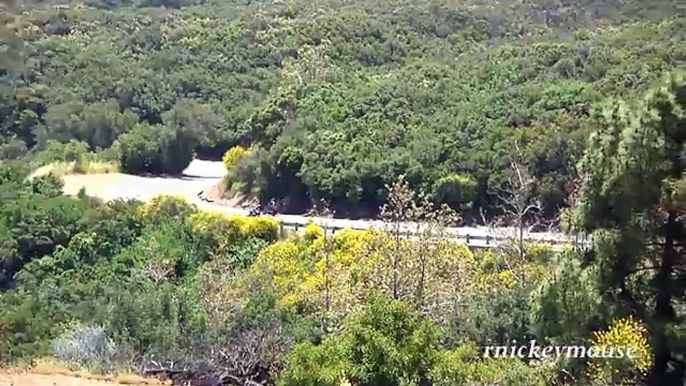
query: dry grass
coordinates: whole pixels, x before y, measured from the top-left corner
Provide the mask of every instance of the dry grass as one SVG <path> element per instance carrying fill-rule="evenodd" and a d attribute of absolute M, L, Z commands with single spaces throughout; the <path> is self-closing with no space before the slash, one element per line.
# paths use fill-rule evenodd
<path fill-rule="evenodd" d="M 91 161 L 85 161 L 79 164 L 75 162 L 56 162 L 43 166 L 39 168 L 31 174 L 31 178 L 41 176 L 50 173 L 60 176 L 75 174 L 102 174 L 119 173 L 119 165 L 113 162 Z"/>
<path fill-rule="evenodd" d="M 74 173 L 89 174 L 97 174 L 118 173 L 120 169 L 118 164 L 113 162 L 93 161 L 88 161 L 83 163 L 78 167 L 72 162 L 70 166 L 70 170 Z"/>
<path fill-rule="evenodd" d="M 136 374 L 127 373 L 111 374 L 104 375 L 94 374 L 84 371 L 73 371 L 49 359 L 38 361 L 33 367 L 24 369 L 14 369 L 6 370 L 0 373 L 0 385 L 4 385 L 29 386 L 27 385 L 44 386 L 62 385 L 69 386 L 87 386 L 142 385 L 170 385 L 155 379 L 142 377 Z"/>

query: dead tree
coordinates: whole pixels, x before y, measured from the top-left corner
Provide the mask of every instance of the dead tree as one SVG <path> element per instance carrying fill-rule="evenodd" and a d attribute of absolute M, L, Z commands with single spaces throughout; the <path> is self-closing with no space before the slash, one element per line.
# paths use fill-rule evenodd
<path fill-rule="evenodd" d="M 390 282 L 391 295 L 393 299 L 400 299 L 400 275 L 402 260 L 401 252 L 402 248 L 401 241 L 403 223 L 414 217 L 415 207 L 414 199 L 415 195 L 405 180 L 404 175 L 401 175 L 393 185 L 386 185 L 389 195 L 388 202 L 381 209 L 381 215 L 388 232 L 393 235 L 394 241 L 394 251 L 389 254 L 391 273 L 391 284 Z"/>
<path fill-rule="evenodd" d="M 509 217 L 513 219 L 517 232 L 518 253 L 521 260 L 525 257 L 524 243 L 524 238 L 525 228 L 527 224 L 527 217 L 539 215 L 542 211 L 542 204 L 535 192 L 538 182 L 527 167 L 523 165 L 518 144 L 515 141 L 515 148 L 516 152 L 510 161 L 511 172 L 504 184 L 498 188 L 496 195 L 500 203 L 500 207 Z"/>
<path fill-rule="evenodd" d="M 392 247 L 380 253 L 387 259 L 385 266 L 389 271 L 379 273 L 381 281 L 390 272 L 390 279 L 384 283 L 393 298 L 413 302 L 419 309 L 426 310 L 428 298 L 434 295 L 427 293 L 427 287 L 436 261 L 444 250 L 449 237 L 445 229 L 459 222 L 459 215 L 445 204 L 437 210 L 431 197 L 427 194 L 414 192 L 402 175 L 393 184 L 387 187 L 389 194 L 387 204 L 382 207 L 382 218 L 384 222 L 384 231 L 392 237 Z"/>

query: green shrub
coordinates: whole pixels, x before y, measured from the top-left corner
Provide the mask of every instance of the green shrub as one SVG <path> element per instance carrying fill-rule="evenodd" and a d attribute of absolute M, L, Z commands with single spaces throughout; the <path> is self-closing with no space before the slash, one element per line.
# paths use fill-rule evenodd
<path fill-rule="evenodd" d="M 463 209 L 469 209 L 478 196 L 477 184 L 472 178 L 456 174 L 453 174 L 448 176 L 441 178 L 434 183 L 434 198 L 438 204 L 447 204 L 454 208 Z"/>
<path fill-rule="evenodd" d="M 498 384 L 506 385 L 537 386 L 550 386 L 555 378 L 555 370 L 554 363 L 527 363 L 516 358 L 488 359 L 482 358 L 477 346 L 471 342 L 463 345 L 452 351 L 443 351 L 438 354 L 434 365 L 430 372 L 431 384 L 435 386 L 476 386 Z"/>
<path fill-rule="evenodd" d="M 141 214 L 151 223 L 159 223 L 167 221 L 168 218 L 178 222 L 182 222 L 188 217 L 192 215 L 198 211 L 197 207 L 193 204 L 189 203 L 184 197 L 173 195 L 159 195 L 140 208 Z"/>
<path fill-rule="evenodd" d="M 194 142 L 175 131 L 164 126 L 144 124 L 137 124 L 132 131 L 119 137 L 119 161 L 123 171 L 136 174 L 145 173 L 180 173 L 189 165 L 193 157 Z"/>
<path fill-rule="evenodd" d="M 290 355 L 288 365 L 279 382 L 280 386 L 325 385 L 338 385 L 345 381 L 362 386 L 384 386 L 421 384 L 427 381 L 428 374 L 433 365 L 439 344 L 439 333 L 435 324 L 422 316 L 408 304 L 400 301 L 391 300 L 381 295 L 373 295 L 364 311 L 348 320 L 341 335 L 332 337 L 320 346 L 315 346 L 306 343 L 297 347 Z"/>

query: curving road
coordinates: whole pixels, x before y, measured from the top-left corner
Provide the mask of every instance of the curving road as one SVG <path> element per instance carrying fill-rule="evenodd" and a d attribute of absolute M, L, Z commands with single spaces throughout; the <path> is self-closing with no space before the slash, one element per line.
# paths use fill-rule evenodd
<path fill-rule="evenodd" d="M 180 177 L 155 177 L 137 176 L 117 173 L 113 174 L 70 175 L 64 177 L 64 193 L 74 195 L 83 187 L 89 195 L 105 200 L 120 199 L 135 199 L 147 201 L 161 194 L 169 194 L 182 196 L 202 209 L 221 212 L 231 215 L 247 215 L 247 209 L 229 207 L 203 201 L 198 197 L 198 193 L 218 183 L 225 175 L 224 165 L 219 161 L 194 160 Z M 517 233 L 515 228 L 462 227 L 448 229 L 454 238 L 465 242 L 472 247 L 495 247 L 503 240 L 515 238 Z M 309 223 L 314 222 L 333 231 L 349 228 L 358 229 L 383 228 L 383 222 L 374 220 L 353 220 L 298 216 L 299 215 L 277 215 L 286 229 L 298 231 Z M 565 244 L 575 241 L 562 233 L 540 232 L 531 233 L 525 232 L 524 240 L 560 244 Z M 417 234 L 423 226 L 415 223 L 406 223 L 401 226 L 401 230 L 409 236 Z"/>

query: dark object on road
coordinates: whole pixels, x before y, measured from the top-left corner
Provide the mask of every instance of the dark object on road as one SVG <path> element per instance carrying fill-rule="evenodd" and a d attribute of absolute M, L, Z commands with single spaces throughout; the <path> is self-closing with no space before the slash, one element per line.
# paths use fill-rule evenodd
<path fill-rule="evenodd" d="M 259 206 L 254 207 L 249 211 L 248 216 L 258 216 L 265 215 L 274 216 L 278 214 L 278 212 L 275 205 L 271 204 L 266 207 L 266 208 Z"/>

